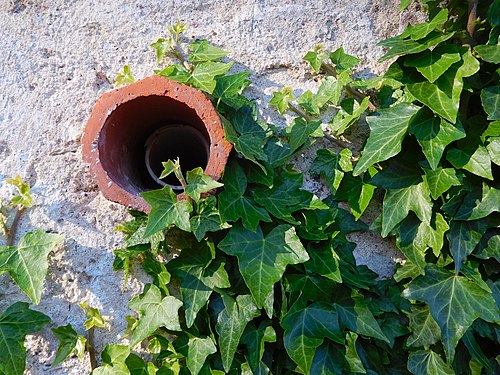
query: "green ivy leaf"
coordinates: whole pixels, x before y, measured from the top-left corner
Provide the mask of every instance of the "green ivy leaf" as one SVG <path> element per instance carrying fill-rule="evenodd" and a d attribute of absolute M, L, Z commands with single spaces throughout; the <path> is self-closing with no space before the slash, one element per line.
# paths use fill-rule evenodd
<path fill-rule="evenodd" d="M 484 259 L 494 258 L 496 259 L 500 258 L 500 235 L 495 235 L 488 239 L 487 244 L 476 252 L 474 254 L 477 258 Z"/>
<path fill-rule="evenodd" d="M 500 86 L 491 86 L 481 90 L 481 101 L 485 111 L 488 115 L 488 120 L 500 120 Z"/>
<path fill-rule="evenodd" d="M 59 341 L 59 346 L 57 350 L 55 358 L 52 364 L 52 367 L 56 366 L 65 360 L 69 356 L 74 353 L 79 357 L 77 358 L 83 359 L 85 352 L 86 343 L 86 339 L 78 334 L 70 324 L 54 328 L 51 329 L 54 334 Z"/>
<path fill-rule="evenodd" d="M 464 169 L 478 176 L 493 180 L 490 157 L 486 148 L 483 146 L 472 143 L 464 143 L 461 148 L 454 148 L 449 150 L 446 155 L 447 160 L 457 169 Z"/>
<path fill-rule="evenodd" d="M 386 160 L 397 154 L 401 151 L 401 144 L 406 133 L 411 119 L 419 109 L 419 107 L 406 103 L 399 103 L 393 107 L 385 109 L 381 109 L 375 114 L 366 118 L 371 130 L 370 134 L 361 157 L 354 170 L 353 174 L 356 176 L 367 170 L 369 167 L 378 162 Z"/>
<path fill-rule="evenodd" d="M 238 109 L 246 105 L 249 105 L 249 100 L 240 94 L 251 82 L 247 79 L 251 72 L 246 71 L 241 73 L 220 75 L 215 78 L 216 82 L 216 86 L 213 93 L 214 96 L 227 105 L 233 108 Z"/>
<path fill-rule="evenodd" d="M 135 79 L 131 71 L 130 66 L 126 65 L 125 65 L 122 70 L 122 71 L 116 73 L 117 77 L 116 75 L 115 81 L 116 85 L 123 85 L 130 84 L 135 82 Z"/>
<path fill-rule="evenodd" d="M 190 231 L 190 214 L 193 209 L 191 204 L 185 200 L 177 201 L 177 196 L 170 186 L 166 185 L 161 189 L 144 192 L 140 194 L 151 206 L 151 211 L 149 215 L 147 224 L 144 236 L 148 237 L 167 228 L 172 224 L 185 231 Z"/>
<path fill-rule="evenodd" d="M 217 202 L 215 196 L 210 196 L 198 202 L 196 211 L 197 215 L 192 216 L 190 220 L 191 229 L 197 240 L 200 241 L 204 238 L 207 232 L 215 232 L 220 230 L 230 228 L 229 224 L 222 222 L 219 211 L 216 209 Z"/>
<path fill-rule="evenodd" d="M 331 246 L 324 246 L 324 248 L 314 248 L 312 246 L 308 248 L 308 251 L 310 258 L 305 264 L 306 270 L 316 273 L 331 280 L 335 282 L 342 283 L 342 276 L 341 276 L 339 263 L 340 263 L 339 257 Z"/>
<path fill-rule="evenodd" d="M 362 177 L 355 177 L 350 174 L 345 175 L 334 198 L 341 200 L 347 200 L 351 211 L 357 221 L 367 208 L 372 198 L 376 188 L 373 184 L 365 182 L 365 180 L 369 180 L 370 176 L 373 176 L 376 172 L 374 168 L 370 167 L 368 170 L 368 174 Z"/>
<path fill-rule="evenodd" d="M 350 371 L 354 373 L 360 373 L 364 374 L 366 371 L 363 365 L 356 348 L 356 343 L 358 336 L 355 332 L 348 332 L 346 336 L 347 345 L 346 346 L 346 359 L 349 365 Z"/>
<path fill-rule="evenodd" d="M 188 57 L 189 61 L 196 63 L 211 61 L 227 56 L 229 53 L 211 44 L 206 40 L 198 40 L 191 43 L 189 47 L 191 53 Z"/>
<path fill-rule="evenodd" d="M 12 375 L 20 375 L 24 374 L 26 359 L 26 350 L 24 343 L 26 335 L 32 333 L 36 332 L 42 329 L 51 322 L 50 318 L 43 313 L 29 309 L 28 303 L 20 302 L 16 302 L 7 308 L 0 317 L 0 373 Z"/>
<path fill-rule="evenodd" d="M 86 300 L 80 303 L 79 302 L 79 307 L 84 311 L 86 318 L 84 325 L 87 331 L 91 329 L 91 328 L 96 327 L 105 328 L 105 321 L 97 308 L 91 307 L 89 306 Z"/>
<path fill-rule="evenodd" d="M 474 50 L 478 53 L 480 58 L 485 61 L 494 64 L 500 64 L 500 45 L 496 44 L 497 45 L 479 45 L 474 47 Z"/>
<path fill-rule="evenodd" d="M 452 124 L 443 119 L 437 118 L 429 111 L 425 109 L 421 109 L 411 121 L 408 130 L 410 134 L 414 135 L 422 148 L 424 154 L 432 170 L 436 169 L 440 161 L 446 146 L 452 142 L 465 137 L 465 132 L 460 122 L 456 122 L 456 124 Z"/>
<path fill-rule="evenodd" d="M 215 77 L 223 74 L 229 70 L 232 66 L 234 62 L 227 63 L 207 61 L 208 62 L 202 62 L 196 65 L 192 72 L 190 76 L 189 81 L 193 86 L 207 92 L 207 93 L 212 94 L 216 86 Z"/>
<path fill-rule="evenodd" d="M 426 302 L 430 308 L 431 314 L 440 327 L 443 344 L 449 363 L 453 360 L 455 353 L 455 348 L 459 340 L 475 320 L 479 318 L 489 322 L 497 321 L 500 312 L 491 294 L 487 292 L 475 283 L 465 278 L 431 264 L 426 267 L 426 276 L 420 276 L 411 282 L 403 293 L 405 298 Z"/>
<path fill-rule="evenodd" d="M 356 57 L 345 53 L 343 47 L 341 47 L 336 50 L 330 53 L 329 57 L 333 64 L 335 64 L 335 67 L 338 72 L 343 72 L 341 71 L 349 70 L 356 66 L 362 60 Z"/>
<path fill-rule="evenodd" d="M 494 212 L 500 212 L 500 190 L 489 186 L 483 183 L 482 194 L 481 200 L 476 202 L 475 206 L 471 207 L 471 210 L 464 211 L 460 210 L 458 214 L 454 216 L 454 220 L 477 220 L 485 217 Z"/>
<path fill-rule="evenodd" d="M 224 370 L 228 372 L 231 367 L 232 362 L 241 338 L 244 332 L 246 325 L 254 318 L 260 315 L 259 311 L 253 302 L 252 296 L 239 294 L 235 300 L 228 296 L 222 296 L 224 308 L 217 317 L 216 330 L 219 335 L 219 346 Z"/>
<path fill-rule="evenodd" d="M 309 62 L 315 73 L 319 73 L 323 60 L 327 58 L 327 54 L 321 51 L 321 46 L 316 46 L 315 50 L 313 51 L 308 51 L 306 55 L 303 58 L 304 60 Z"/>
<path fill-rule="evenodd" d="M 407 90 L 419 101 L 431 109 L 431 110 L 451 123 L 455 123 L 458 111 L 459 103 L 454 101 L 436 85 L 430 83 L 426 81 L 407 85 Z"/>
<path fill-rule="evenodd" d="M 0 247 L 0 274 L 4 272 L 8 272 L 12 278 L 23 292 L 27 295 L 34 304 L 40 303 L 44 280 L 46 276 L 48 268 L 47 256 L 52 251 L 63 242 L 63 237 L 55 234 L 46 233 L 40 229 L 23 236 L 19 241 L 18 246 L 4 246 Z"/>
<path fill-rule="evenodd" d="M 487 149 L 490 156 L 492 162 L 500 166 L 500 137 L 492 137 L 491 139 L 490 137 L 490 142 L 487 146 Z"/>
<path fill-rule="evenodd" d="M 339 345 L 336 344 L 326 339 L 325 342 L 317 348 L 312 363 L 310 372 L 311 374 L 334 375 L 342 375 L 349 366 L 345 357 L 345 353 L 339 350 Z"/>
<path fill-rule="evenodd" d="M 344 345 L 344 339 L 340 329 L 337 312 L 331 305 L 320 302 L 316 302 L 306 307 L 287 315 L 282 319 L 281 324 L 285 330 L 283 338 L 285 347 L 288 354 L 304 373 L 309 373 L 315 354 L 317 348 L 322 344 L 324 339 L 327 338 Z"/>
<path fill-rule="evenodd" d="M 320 135 L 321 137 L 324 133 L 321 130 L 321 121 L 317 120 L 313 120 L 307 123 L 302 117 L 298 117 L 293 120 L 291 125 L 286 129 L 289 140 L 290 148 L 293 153 L 295 151 L 305 144 L 307 144 L 307 142 L 311 136 Z M 321 131 L 321 134 L 318 133 L 318 130 Z"/>
<path fill-rule="evenodd" d="M 431 195 L 434 200 L 438 199 L 443 193 L 447 191 L 453 186 L 460 186 L 461 183 L 457 176 L 455 168 L 443 168 L 439 167 L 434 170 L 425 170 L 425 178 L 430 191 Z"/>
<path fill-rule="evenodd" d="M 404 62 L 405 66 L 415 67 L 430 83 L 433 83 L 455 63 L 461 60 L 461 57 L 459 53 L 443 53 L 444 51 L 438 48 L 437 48 L 432 51 L 428 51 L 409 60 Z"/>
<path fill-rule="evenodd" d="M 275 183 L 271 189 L 263 188 L 255 191 L 254 198 L 257 203 L 266 208 L 269 213 L 278 218 L 293 224 L 299 224 L 291 214 L 296 211 L 309 206 L 313 200 L 314 196 L 313 194 L 303 189 L 303 174 L 293 171 L 282 170 L 279 176 L 275 179 Z"/>
<path fill-rule="evenodd" d="M 170 49 L 173 45 L 173 39 L 171 38 L 168 39 L 160 38 L 155 42 L 150 45 L 154 50 L 155 50 L 157 58 L 157 63 L 160 63 Z"/>
<path fill-rule="evenodd" d="M 405 218 L 411 209 L 423 223 L 429 224 L 432 213 L 432 203 L 428 186 L 424 181 L 416 185 L 412 185 L 406 188 L 387 191 L 384 199 L 382 219 L 382 230 L 381 234 L 384 238 L 390 233 L 393 228 Z"/>
<path fill-rule="evenodd" d="M 349 127 L 359 120 L 360 116 L 366 111 L 368 107 L 371 99 L 367 96 L 363 98 L 362 103 L 358 103 L 358 101 L 353 98 L 349 98 L 342 101 L 341 106 L 342 107 L 337 113 L 333 119 L 332 123 L 328 124 L 330 129 L 338 136 L 343 134 Z"/>
<path fill-rule="evenodd" d="M 190 72 L 187 71 L 182 65 L 178 64 L 175 64 L 168 66 L 162 70 L 155 70 L 154 72 L 157 74 L 162 76 L 173 80 L 180 83 L 188 83 L 189 80 L 191 76 Z"/>
<path fill-rule="evenodd" d="M 275 331 L 271 324 L 271 321 L 262 321 L 258 328 L 251 322 L 247 327 L 241 339 L 242 344 L 246 345 L 248 354 L 247 359 L 253 373 L 258 373 L 260 364 L 265 351 L 265 342 L 274 343 L 278 339 Z"/>
<path fill-rule="evenodd" d="M 149 285 L 148 289 L 140 295 L 131 299 L 128 305 L 132 309 L 136 311 L 140 314 L 140 318 L 136 328 L 131 337 L 129 347 L 131 349 L 144 339 L 151 335 L 160 327 L 164 327 L 170 330 L 177 331 L 181 331 L 178 314 L 178 310 L 182 306 L 182 302 L 172 296 L 167 296 L 162 298 L 160 290 L 156 285 Z"/>
<path fill-rule="evenodd" d="M 286 163 L 293 155 L 289 144 L 285 141 L 275 136 L 274 136 L 269 139 L 264 147 L 263 151 L 267 158 L 267 162 L 271 168 L 276 168 Z"/>
<path fill-rule="evenodd" d="M 441 31 L 441 27 L 448 19 L 448 10 L 445 8 L 439 11 L 429 22 L 425 22 L 415 25 L 409 25 L 407 28 L 400 36 L 402 38 L 410 37 L 413 40 L 418 40 L 426 37 L 435 30 Z"/>
<path fill-rule="evenodd" d="M 30 188 L 23 180 L 19 175 L 15 178 L 6 178 L 5 181 L 9 184 L 15 186 L 19 194 L 11 198 L 11 206 L 20 205 L 26 207 L 31 207 L 33 204 L 33 200 L 30 193 Z"/>
<path fill-rule="evenodd" d="M 327 149 L 319 149 L 309 171 L 312 174 L 319 174 L 324 178 L 325 182 L 334 194 L 339 187 L 345 171 L 342 167 L 348 167 L 345 169 L 349 169 L 353 166 L 349 168 L 350 160 L 350 156 L 345 153 L 341 153 L 337 154 L 331 150 Z"/>
<path fill-rule="evenodd" d="M 417 375 L 454 375 L 455 373 L 443 360 L 440 356 L 431 350 L 419 350 L 421 351 L 411 352 L 408 359 L 408 369 L 412 374 Z"/>
<path fill-rule="evenodd" d="M 126 359 L 130 353 L 130 349 L 127 345 L 107 344 L 103 350 L 101 356 L 103 364 L 113 365 L 120 363 L 124 363 Z"/>
<path fill-rule="evenodd" d="M 188 343 L 187 366 L 193 375 L 197 375 L 201 370 L 204 364 L 206 359 L 209 355 L 217 352 L 217 349 L 214 343 L 210 337 L 190 337 Z"/>
<path fill-rule="evenodd" d="M 297 103 L 303 107 L 308 112 L 314 115 L 319 115 L 324 106 L 328 103 L 331 103 L 337 105 L 341 97 L 342 91 L 345 85 L 349 84 L 352 80 L 349 74 L 349 71 L 342 71 L 337 77 L 327 76 L 322 82 L 316 94 L 314 94 L 308 90 L 298 98 Z"/>
<path fill-rule="evenodd" d="M 296 234 L 294 228 L 289 225 L 279 225 L 265 236 L 260 227 L 256 227 L 256 233 L 239 226 L 232 227 L 228 234 L 219 244 L 219 248 L 227 254 L 238 257 L 239 268 L 245 282 L 252 294 L 258 308 L 262 308 L 269 297 L 273 292 L 274 284 L 281 279 L 287 265 L 303 263 L 310 258 Z"/>
<path fill-rule="evenodd" d="M 487 228 L 485 223 L 480 221 L 459 221 L 453 220 L 450 225 L 450 230 L 447 235 L 450 245 L 450 251 L 455 263 L 455 273 L 459 273 L 461 267 L 463 262 L 479 243 L 482 237 L 484 232 Z"/>
<path fill-rule="evenodd" d="M 409 315 L 409 325 L 412 332 L 412 335 L 407 338 L 407 345 L 417 348 L 432 345 L 439 341 L 441 337 L 441 333 L 439 325 L 436 322 L 431 315 L 428 305 L 411 305 L 411 312 Z"/>
<path fill-rule="evenodd" d="M 196 201 L 199 201 L 201 194 L 220 187 L 224 185 L 214 180 L 210 176 L 206 175 L 201 167 L 198 167 L 188 172 L 186 177 L 188 185 L 185 191 L 186 194 Z"/>
<path fill-rule="evenodd" d="M 280 114 L 281 114 L 285 113 L 288 107 L 288 103 L 293 99 L 293 92 L 291 87 L 283 87 L 281 91 L 273 92 L 273 97 L 269 102 L 269 104 L 274 105 L 277 109 Z"/>

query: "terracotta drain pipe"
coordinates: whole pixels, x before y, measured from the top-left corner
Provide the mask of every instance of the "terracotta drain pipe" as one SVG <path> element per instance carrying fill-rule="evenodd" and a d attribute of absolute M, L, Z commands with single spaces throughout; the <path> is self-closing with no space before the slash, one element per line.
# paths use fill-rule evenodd
<path fill-rule="evenodd" d="M 84 131 L 82 139 L 84 160 L 90 169 L 90 173 L 97 183 L 100 190 L 107 199 L 139 210 L 149 211 L 149 206 L 139 194 L 144 191 L 160 188 L 167 184 L 179 192 L 179 182 L 170 176 L 163 180 L 158 179 L 162 169 L 161 162 L 179 157 L 183 172 L 199 167 L 204 168 L 205 173 L 217 180 L 221 177 L 232 148 L 231 144 L 225 140 L 221 121 L 211 102 L 201 91 L 160 76 L 151 76 L 135 83 L 103 94 L 98 100 L 94 107 Z"/>

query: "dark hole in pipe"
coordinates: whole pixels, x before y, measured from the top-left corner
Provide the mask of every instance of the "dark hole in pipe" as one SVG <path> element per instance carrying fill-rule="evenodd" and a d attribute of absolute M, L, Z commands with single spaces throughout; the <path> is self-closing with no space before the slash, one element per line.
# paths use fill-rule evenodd
<path fill-rule="evenodd" d="M 209 157 L 209 136 L 201 118 L 197 115 L 196 111 L 185 104 L 172 98 L 152 95 L 154 96 L 138 97 L 120 105 L 110 113 L 99 135 L 98 147 L 100 160 L 103 168 L 107 173 L 111 180 L 125 190 L 136 195 L 143 191 L 160 188 L 167 184 L 177 188 L 180 184 L 173 175 L 162 181 L 158 180 L 163 169 L 162 162 L 179 157 L 182 169 L 184 173 L 197 167 L 206 168 Z M 146 159 L 146 151 L 150 151 Z"/>

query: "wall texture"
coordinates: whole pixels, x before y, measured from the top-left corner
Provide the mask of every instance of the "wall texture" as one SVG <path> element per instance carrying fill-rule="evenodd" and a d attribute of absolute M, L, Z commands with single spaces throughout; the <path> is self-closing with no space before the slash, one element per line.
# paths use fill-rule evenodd
<path fill-rule="evenodd" d="M 99 95 L 111 89 L 115 73 L 128 63 L 137 79 L 150 75 L 157 65 L 150 43 L 166 33 L 166 26 L 179 20 L 190 25 L 186 37 L 205 38 L 229 51 L 236 70 L 249 69 L 253 83 L 247 93 L 262 104 L 261 115 L 269 121 L 282 121 L 265 105 L 275 91 L 285 84 L 295 87 L 297 94 L 316 85 L 301 57 L 315 44 L 321 43 L 330 48 L 342 46 L 348 52 L 364 59 L 360 73 L 369 76 L 385 69 L 375 61 L 383 52 L 376 42 L 393 35 L 419 14 L 411 11 L 400 16 L 397 0 L 284 0 L 280 1 L 254 0 L 208 0 L 204 1 L 156 0 L 132 1 L 110 0 L 0 0 L 0 171 L 0 196 L 7 199 L 14 192 L 3 182 L 6 177 L 22 175 L 31 185 L 36 204 L 22 219 L 18 234 L 23 234 L 38 227 L 63 235 L 66 244 L 52 255 L 41 304 L 35 307 L 52 317 L 52 327 L 70 323 L 83 335 L 84 314 L 76 304 L 87 298 L 90 305 L 98 307 L 107 319 L 109 329 L 96 331 L 96 349 L 99 353 L 107 342 L 119 343 L 126 327 L 125 315 L 131 314 L 126 302 L 140 290 L 147 277 L 136 273 L 123 289 L 123 274 L 112 272 L 113 250 L 120 246 L 121 236 L 114 231 L 114 226 L 127 218 L 126 209 L 103 199 L 81 160 L 80 136 L 92 108 Z M 48 327 L 39 334 L 27 337 L 28 356 L 27 373 L 32 374 L 81 374 L 90 372 L 89 361 L 72 358 L 59 366 L 50 368 L 58 344 Z M 390 275 L 398 254 L 393 245 L 374 234 L 356 235 L 358 260 L 384 276 Z M 27 300 L 6 274 L 0 277 L 0 312 L 16 300 Z M 314 155 L 314 150 L 296 163 L 299 169 L 306 169 Z M 308 187 L 324 193 L 319 182 L 308 180 Z"/>

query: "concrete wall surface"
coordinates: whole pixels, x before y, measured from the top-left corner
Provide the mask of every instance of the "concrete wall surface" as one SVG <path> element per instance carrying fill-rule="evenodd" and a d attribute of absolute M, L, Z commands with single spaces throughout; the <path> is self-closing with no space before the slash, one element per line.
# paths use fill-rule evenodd
<path fill-rule="evenodd" d="M 302 57 L 314 44 L 321 43 L 330 48 L 344 47 L 347 52 L 363 58 L 361 73 L 369 76 L 386 68 L 376 62 L 383 52 L 375 43 L 395 34 L 417 15 L 411 12 L 400 15 L 397 0 L 221 0 L 191 1 L 168 0 L 0 0 L 0 197 L 9 198 L 14 190 L 4 182 L 5 178 L 20 175 L 30 183 L 36 204 L 21 219 L 18 236 L 39 227 L 64 236 L 66 244 L 51 255 L 41 305 L 32 307 L 50 315 L 53 323 L 39 334 L 27 336 L 28 355 L 27 374 L 82 374 L 90 372 L 89 359 L 72 358 L 51 369 L 58 343 L 49 328 L 70 323 L 83 335 L 84 314 L 77 304 L 83 300 L 100 309 L 108 323 L 108 330 L 96 330 L 96 352 L 100 352 L 106 343 L 120 343 L 126 327 L 125 316 L 131 313 L 126 303 L 140 291 L 147 277 L 137 273 L 133 274 L 128 284 L 122 289 L 123 275 L 112 271 L 113 251 L 121 245 L 122 236 L 114 231 L 114 226 L 128 217 L 124 207 L 106 200 L 98 191 L 81 159 L 80 137 L 94 103 L 101 94 L 111 89 L 115 74 L 126 64 L 130 65 L 136 78 L 148 77 L 156 67 L 156 58 L 150 44 L 166 33 L 166 26 L 179 20 L 189 25 L 186 37 L 204 38 L 230 52 L 236 70 L 249 69 L 253 83 L 248 93 L 262 104 L 262 117 L 269 120 L 276 119 L 275 112 L 266 106 L 273 93 L 285 84 L 296 88 L 297 93 L 316 86 Z M 390 275 L 398 254 L 391 243 L 372 233 L 354 236 L 358 244 L 357 258 L 383 276 Z M 0 312 L 17 300 L 28 301 L 6 273 L 0 276 Z M 297 164 L 311 162 L 309 157 Z"/>

